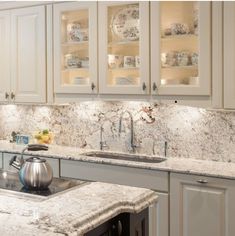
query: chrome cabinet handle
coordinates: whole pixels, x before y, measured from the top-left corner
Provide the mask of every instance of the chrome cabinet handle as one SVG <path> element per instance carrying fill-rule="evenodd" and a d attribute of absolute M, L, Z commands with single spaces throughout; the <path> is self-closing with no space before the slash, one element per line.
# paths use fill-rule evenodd
<path fill-rule="evenodd" d="M 143 91 L 145 91 L 147 87 L 144 81 L 142 87 Z"/>
<path fill-rule="evenodd" d="M 15 99 L 15 95 L 12 91 L 11 93 L 11 99 L 14 100 Z"/>
<path fill-rule="evenodd" d="M 208 181 L 203 179 L 199 179 L 198 181 L 197 179 L 197 183 L 203 184 L 207 184 L 208 182 Z"/>
<path fill-rule="evenodd" d="M 157 90 L 157 86 L 155 82 L 153 84 L 153 91 L 156 91 Z"/>
<path fill-rule="evenodd" d="M 96 87 L 94 83 L 92 81 L 91 86 L 92 91 L 94 91 L 95 87 Z"/>
<path fill-rule="evenodd" d="M 9 93 L 6 92 L 5 95 L 5 99 L 7 99 L 8 101 L 9 97 Z"/>

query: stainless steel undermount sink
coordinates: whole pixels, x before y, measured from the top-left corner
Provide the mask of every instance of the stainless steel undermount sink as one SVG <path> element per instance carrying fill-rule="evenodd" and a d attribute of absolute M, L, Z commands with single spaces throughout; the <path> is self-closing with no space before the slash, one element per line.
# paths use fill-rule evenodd
<path fill-rule="evenodd" d="M 107 159 L 111 159 L 120 160 L 137 162 L 146 163 L 160 163 L 166 161 L 166 158 L 154 157 L 154 159 L 150 158 L 146 156 L 139 155 L 133 154 L 116 153 L 100 152 L 86 152 L 88 153 L 84 153 L 81 155 L 87 156 L 101 158 Z"/>

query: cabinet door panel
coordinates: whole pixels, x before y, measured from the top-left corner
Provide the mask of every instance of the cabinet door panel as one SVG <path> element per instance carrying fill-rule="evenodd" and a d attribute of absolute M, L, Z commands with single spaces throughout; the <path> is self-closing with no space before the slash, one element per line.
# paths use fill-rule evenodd
<path fill-rule="evenodd" d="M 203 189 L 199 186 L 192 186 L 185 184 L 187 185 L 182 186 L 182 197 L 181 202 L 182 200 L 183 216 L 183 235 L 198 236 L 198 235 L 203 236 L 213 235 L 214 236 L 221 236 L 225 234 L 224 228 L 224 220 L 225 210 L 224 205 L 225 193 L 224 189 L 219 189 L 203 188 Z"/>
<path fill-rule="evenodd" d="M 45 6 L 40 6 L 38 7 L 34 7 L 18 9 L 11 11 L 11 21 L 12 43 L 11 45 L 12 49 L 11 53 L 12 65 L 12 79 L 11 77 L 12 85 L 12 91 L 15 95 L 15 102 L 46 102 L 46 72 L 45 45 L 46 45 L 45 38 Z"/>
<path fill-rule="evenodd" d="M 172 173 L 170 179 L 170 231 L 171 236 L 207 236 L 211 235 L 216 236 L 231 236 L 235 235 L 234 217 L 235 207 L 234 201 L 235 195 L 235 188 L 234 181 L 200 176 L 177 174 Z M 207 180 L 204 183 L 200 180 Z"/>
<path fill-rule="evenodd" d="M 151 2 L 151 78 L 152 82 L 151 93 L 157 95 L 210 95 L 211 91 L 211 36 L 210 32 L 211 22 L 211 4 L 208 2 L 193 2 L 179 1 L 171 2 L 164 1 L 160 2 Z M 180 29 L 176 27 L 183 27 Z"/>
<path fill-rule="evenodd" d="M 69 93 L 94 94 L 98 92 L 97 73 L 97 25 L 97 2 L 87 2 L 78 2 L 60 3 L 54 5 L 54 83 L 55 92 L 59 94 L 64 93 Z"/>
<path fill-rule="evenodd" d="M 9 42 L 10 36 L 10 15 L 9 11 L 4 11 L 0 12 L 0 56 L 1 54 L 0 61 L 0 101 L 6 101 L 9 99 L 5 96 L 8 94 L 9 96 L 10 90 L 10 63 L 9 59 L 10 49 L 10 40 Z"/>
<path fill-rule="evenodd" d="M 235 107 L 235 69 L 234 71 L 235 65 L 235 12 L 235 3 L 231 1 L 232 2 L 224 2 L 224 56 L 224 108 L 234 109 Z"/>
<path fill-rule="evenodd" d="M 105 94 L 140 94 L 144 95 L 149 94 L 149 68 L 149 4 L 147 1 L 141 2 L 127 2 L 129 1 L 117 2 L 108 1 L 106 2 L 100 2 L 98 6 L 99 22 L 99 81 L 100 93 Z M 133 29 L 133 35 L 130 34 Z M 134 34 L 136 30 L 138 33 Z M 120 18 L 124 15 L 123 19 Z"/>

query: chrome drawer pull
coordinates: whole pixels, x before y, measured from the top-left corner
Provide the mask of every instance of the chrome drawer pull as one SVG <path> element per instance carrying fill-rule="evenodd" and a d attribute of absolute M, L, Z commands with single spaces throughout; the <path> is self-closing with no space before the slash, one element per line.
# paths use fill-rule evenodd
<path fill-rule="evenodd" d="M 147 87 L 145 83 L 143 81 L 142 90 L 145 91 Z"/>
<path fill-rule="evenodd" d="M 11 93 L 11 99 L 14 100 L 15 99 L 15 95 L 12 91 Z"/>
<path fill-rule="evenodd" d="M 207 184 L 208 182 L 209 181 L 202 179 L 197 180 L 198 183 L 203 184 Z"/>
<path fill-rule="evenodd" d="M 156 91 L 157 90 L 157 86 L 155 82 L 153 84 L 153 91 Z"/>
<path fill-rule="evenodd" d="M 92 81 L 91 88 L 93 92 L 95 88 L 95 85 Z"/>
<path fill-rule="evenodd" d="M 9 95 L 6 91 L 5 95 L 5 99 L 8 99 L 9 97 Z"/>

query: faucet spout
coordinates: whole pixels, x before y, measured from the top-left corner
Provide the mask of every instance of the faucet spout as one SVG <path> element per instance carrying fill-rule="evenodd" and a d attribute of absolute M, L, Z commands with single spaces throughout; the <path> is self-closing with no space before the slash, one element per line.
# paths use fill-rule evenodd
<path fill-rule="evenodd" d="M 134 125 L 133 118 L 132 114 L 128 111 L 126 111 L 122 112 L 122 113 L 119 120 L 119 134 L 121 133 L 122 129 L 122 121 L 125 114 L 128 114 L 129 115 L 131 127 L 130 126 L 131 132 L 131 142 L 130 140 L 131 147 L 133 152 L 135 152 L 135 150 L 137 147 L 138 146 L 134 144 Z"/>
<path fill-rule="evenodd" d="M 103 125 L 101 125 L 100 130 L 100 150 L 103 150 L 104 148 L 108 148 L 108 144 L 107 146 L 106 141 L 103 140 L 103 136 L 104 130 Z"/>

